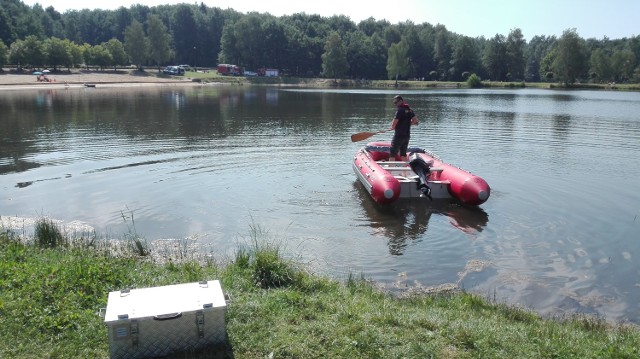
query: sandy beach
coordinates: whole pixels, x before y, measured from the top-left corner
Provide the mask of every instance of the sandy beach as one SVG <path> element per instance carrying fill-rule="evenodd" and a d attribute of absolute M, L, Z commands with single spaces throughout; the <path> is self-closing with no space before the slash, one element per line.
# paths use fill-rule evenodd
<path fill-rule="evenodd" d="M 11 72 L 6 70 L 0 73 L 0 90 L 22 89 L 37 88 L 35 89 L 49 88 L 72 87 L 84 87 L 89 86 L 94 87 L 141 86 L 166 86 L 189 85 L 199 85 L 199 82 L 194 82 L 189 78 L 181 76 L 177 77 L 162 76 L 158 77 L 154 69 L 139 74 L 133 71 L 124 70 L 112 71 L 85 71 L 69 72 L 65 71 L 55 72 L 46 75 L 50 82 L 41 82 L 37 81 L 37 76 L 32 74 L 18 74 Z"/>

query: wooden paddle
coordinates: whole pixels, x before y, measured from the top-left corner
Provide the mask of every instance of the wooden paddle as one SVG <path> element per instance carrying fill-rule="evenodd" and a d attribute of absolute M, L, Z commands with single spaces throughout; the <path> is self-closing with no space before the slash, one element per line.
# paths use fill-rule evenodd
<path fill-rule="evenodd" d="M 383 133 L 388 131 L 390 130 L 382 130 L 384 131 L 372 132 L 364 132 L 358 133 L 351 135 L 351 141 L 354 142 L 358 142 L 364 140 L 373 136 L 377 134 Z"/>

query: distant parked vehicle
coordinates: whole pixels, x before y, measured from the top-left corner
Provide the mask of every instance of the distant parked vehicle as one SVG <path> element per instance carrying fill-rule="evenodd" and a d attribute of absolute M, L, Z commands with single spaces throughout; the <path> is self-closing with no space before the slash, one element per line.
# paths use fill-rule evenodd
<path fill-rule="evenodd" d="M 217 67 L 217 71 L 220 75 L 224 75 L 237 76 L 242 75 L 242 70 L 239 66 L 231 64 L 219 64 Z"/>
<path fill-rule="evenodd" d="M 279 76 L 279 71 L 278 69 L 266 68 L 260 68 L 257 70 L 258 76 L 275 77 Z"/>
<path fill-rule="evenodd" d="M 185 71 L 184 68 L 177 66 L 167 66 L 163 71 L 164 74 L 173 75 L 184 75 Z"/>

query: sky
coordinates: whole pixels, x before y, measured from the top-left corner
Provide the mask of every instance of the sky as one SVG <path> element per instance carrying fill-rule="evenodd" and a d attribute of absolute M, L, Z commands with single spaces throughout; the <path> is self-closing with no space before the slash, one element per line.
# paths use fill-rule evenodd
<path fill-rule="evenodd" d="M 450 31 L 466 36 L 491 38 L 497 34 L 507 36 L 512 29 L 520 28 L 526 40 L 530 40 L 533 36 L 542 35 L 560 37 L 565 30 L 575 28 L 580 37 L 602 39 L 606 36 L 610 39 L 618 39 L 640 35 L 640 1 L 634 0 L 388 0 L 384 1 L 374 0 L 365 1 L 359 0 L 202 0 L 195 1 L 181 0 L 117 0 L 101 1 L 71 0 L 22 0 L 29 6 L 39 3 L 43 7 L 53 6 L 56 10 L 62 13 L 68 10 L 97 9 L 113 10 L 122 6 L 128 8 L 134 4 L 153 6 L 183 3 L 196 4 L 204 3 L 207 7 L 230 8 L 242 13 L 252 12 L 267 13 L 277 16 L 288 15 L 296 13 L 317 14 L 326 17 L 337 15 L 345 15 L 356 23 L 373 16 L 377 20 L 385 19 L 392 23 L 411 21 L 417 25 L 426 22 L 433 25 L 442 24 Z"/>

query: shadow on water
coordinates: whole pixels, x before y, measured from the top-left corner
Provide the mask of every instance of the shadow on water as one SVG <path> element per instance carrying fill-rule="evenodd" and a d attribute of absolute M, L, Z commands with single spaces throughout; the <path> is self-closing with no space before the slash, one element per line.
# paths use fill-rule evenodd
<path fill-rule="evenodd" d="M 480 232 L 488 225 L 489 215 L 479 207 L 465 207 L 453 200 L 429 200 L 425 198 L 401 199 L 389 206 L 382 206 L 374 202 L 360 183 L 356 181 L 353 186 L 357 193 L 364 213 L 374 231 L 384 235 L 388 240 L 389 251 L 393 255 L 402 255 L 408 242 L 421 239 L 428 232 L 430 218 L 433 214 L 446 216 L 454 227 L 467 234 L 475 234 Z"/>

